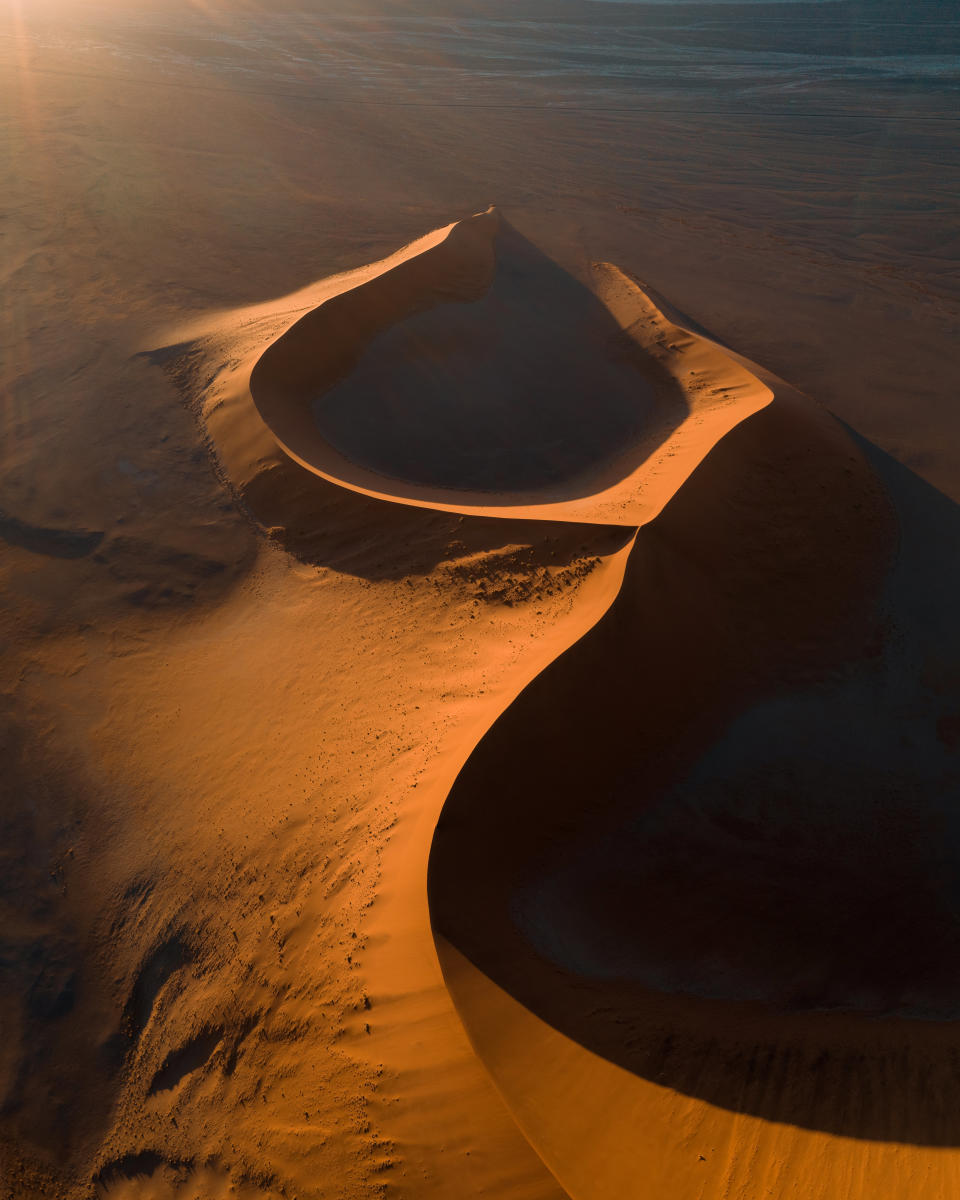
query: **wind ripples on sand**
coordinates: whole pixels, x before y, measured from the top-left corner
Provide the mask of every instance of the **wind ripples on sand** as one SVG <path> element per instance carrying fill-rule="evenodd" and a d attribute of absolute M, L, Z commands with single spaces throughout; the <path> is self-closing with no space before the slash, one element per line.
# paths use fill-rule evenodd
<path fill-rule="evenodd" d="M 247 21 L 241 39 L 210 15 L 114 14 L 92 26 L 90 18 L 45 23 L 39 11 L 29 18 L 23 32 L 39 47 L 71 44 L 77 66 L 107 47 L 122 69 L 146 62 L 164 75 L 194 68 L 227 86 L 315 90 L 358 97 L 370 89 L 386 99 L 416 96 L 423 100 L 553 104 L 689 102 L 727 108 L 780 93 L 794 103 L 799 93 L 864 110 L 891 90 L 942 90 L 949 106 L 960 86 L 960 15 L 920 21 L 858 16 L 854 23 L 819 16 L 845 7 L 827 4 L 793 4 L 785 14 L 777 3 L 756 3 L 747 21 L 741 8 L 685 5 L 620 5 L 630 19 L 611 19 L 609 7 L 587 3 L 571 19 L 485 18 L 408 16 L 381 18 L 279 13 Z"/>

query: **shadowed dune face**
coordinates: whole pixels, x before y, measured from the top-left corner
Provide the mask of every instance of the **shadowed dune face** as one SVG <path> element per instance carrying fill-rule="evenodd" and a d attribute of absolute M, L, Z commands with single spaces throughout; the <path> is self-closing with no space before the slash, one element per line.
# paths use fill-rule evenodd
<path fill-rule="evenodd" d="M 960 938 L 957 737 L 960 649 L 952 618 L 958 586 L 942 563 L 956 561 L 960 528 L 954 506 L 822 415 L 778 400 L 723 439 L 655 522 L 640 531 L 620 595 L 602 622 L 539 676 L 497 721 L 469 759 L 448 798 L 434 841 L 428 886 L 435 933 L 478 970 L 548 1026 L 636 1076 L 739 1113 L 848 1136 L 932 1145 L 960 1145 L 954 1098 L 960 1091 L 960 1035 L 944 1024 L 960 1017 Z M 503 1042 L 478 1025 L 469 976 L 452 970 L 449 981 L 480 1052 L 500 1078 Z"/>
<path fill-rule="evenodd" d="M 491 210 L 423 239 L 396 257 L 400 260 L 323 302 L 271 345 L 254 367 L 249 388 L 261 416 L 284 448 L 301 463 L 335 479 L 354 465 L 365 479 L 391 491 L 391 481 L 420 488 L 419 497 L 474 496 L 492 507 L 590 493 L 590 480 L 616 461 L 642 462 L 688 415 L 683 390 L 618 320 L 593 290 L 555 263 Z"/>
<path fill-rule="evenodd" d="M 347 457 L 385 476 L 446 489 L 522 492 L 568 483 L 650 437 L 664 419 L 663 405 L 649 377 L 649 362 L 638 355 L 599 298 L 508 226 L 496 236 L 496 262 L 490 287 L 480 300 L 442 304 L 413 316 L 375 338 L 353 372 L 313 403 L 317 428 Z"/>

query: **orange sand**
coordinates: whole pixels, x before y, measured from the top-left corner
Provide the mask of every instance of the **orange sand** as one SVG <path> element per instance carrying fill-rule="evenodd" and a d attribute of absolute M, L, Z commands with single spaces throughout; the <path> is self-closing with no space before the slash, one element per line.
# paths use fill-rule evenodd
<path fill-rule="evenodd" d="M 18 1200 L 144 1200 L 494 1196 L 517 1200 L 571 1197 L 951 1196 L 957 1193 L 952 1034 L 945 1020 L 803 1013 L 682 993 L 667 961 L 667 990 L 594 978 L 583 991 L 508 918 L 513 886 L 534 882 L 537 853 L 585 846 L 584 827 L 621 829 L 596 785 L 613 764 L 691 763 L 734 714 L 782 685 L 807 687 L 877 655 L 876 606 L 896 537 L 875 461 L 845 431 L 776 378 L 705 336 L 609 259 L 640 268 L 754 355 L 828 384 L 845 416 L 865 419 L 880 394 L 878 430 L 931 457 L 931 477 L 952 484 L 950 439 L 937 433 L 951 344 L 937 300 L 911 334 L 896 314 L 900 283 L 783 248 L 703 213 L 618 208 L 603 156 L 577 168 L 575 215 L 558 204 L 555 127 L 461 121 L 455 171 L 435 152 L 436 117 L 400 114 L 381 127 L 347 106 L 334 122 L 292 120 L 281 99 L 165 88 L 163 104 L 91 40 L 82 63 L 54 42 L 43 51 L 14 28 L 15 71 L 0 86 L 12 104 L 11 254 L 4 264 L 4 493 L 0 501 L 4 792 L 0 1076 L 0 1193 Z M 307 415 L 325 390 L 345 386 L 399 317 L 429 341 L 452 305 L 465 321 L 495 278 L 496 242 L 565 286 L 545 296 L 530 336 L 563 338 L 652 406 L 657 421 L 619 457 L 591 451 L 546 486 L 474 494 L 374 472 L 333 447 Z M 864 297 L 856 342 L 818 340 L 823 280 Z M 956 679 L 949 648 L 923 666 L 947 746 Z M 483 213 L 387 256 L 391 248 L 496 190 L 517 229 Z M 924 421 L 907 429 L 897 407 L 911 344 L 923 348 Z M 488 187 L 506 144 L 518 144 L 536 182 L 512 191 L 508 164 Z M 543 392 L 571 429 L 578 398 L 560 371 Z M 938 497 L 917 492 L 916 509 L 946 529 Z M 404 342 L 388 344 L 406 370 L 423 364 Z M 636 1047 L 661 1047 L 662 1080 Z M 528 762 L 535 738 L 552 757 Z"/>

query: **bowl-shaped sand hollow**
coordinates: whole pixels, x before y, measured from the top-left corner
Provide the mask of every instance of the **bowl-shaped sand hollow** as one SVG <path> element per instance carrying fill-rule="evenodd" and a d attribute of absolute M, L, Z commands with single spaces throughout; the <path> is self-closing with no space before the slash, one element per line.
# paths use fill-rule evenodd
<path fill-rule="evenodd" d="M 332 281 L 322 302 L 283 333 L 261 356 L 251 372 L 250 391 L 259 414 L 286 452 L 308 470 L 357 491 L 428 507 L 633 524 L 648 518 L 675 488 L 677 471 L 688 472 L 729 426 L 769 400 L 770 389 L 717 348 L 669 322 L 635 283 L 608 264 L 594 264 L 583 281 L 549 258 L 492 209 L 427 235 L 386 260 Z"/>
<path fill-rule="evenodd" d="M 624 331 L 599 297 L 490 211 L 415 244 L 395 266 L 330 298 L 298 322 L 264 353 L 253 374 L 252 391 L 259 410 L 283 444 L 304 460 L 325 463 L 336 455 L 379 477 L 432 490 L 501 495 L 562 494 L 626 453 L 646 455 L 684 415 L 683 396 L 653 369 L 655 364 Z"/>

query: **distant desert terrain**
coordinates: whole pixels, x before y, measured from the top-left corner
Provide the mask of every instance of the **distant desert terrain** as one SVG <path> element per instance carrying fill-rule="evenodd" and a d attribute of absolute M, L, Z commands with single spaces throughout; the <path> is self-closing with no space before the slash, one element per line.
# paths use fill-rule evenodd
<path fill-rule="evenodd" d="M 960 746 L 960 442 L 956 409 L 960 164 L 955 107 L 960 23 L 945 9 L 847 2 L 653 5 L 588 0 L 279 6 L 35 0 L 0 15 L 3 471 L 0 480 L 0 775 L 0 1195 L 6 1200 L 342 1200 L 487 1196 L 505 1200 L 952 1199 L 960 1192 L 960 875 L 957 787 Z"/>

